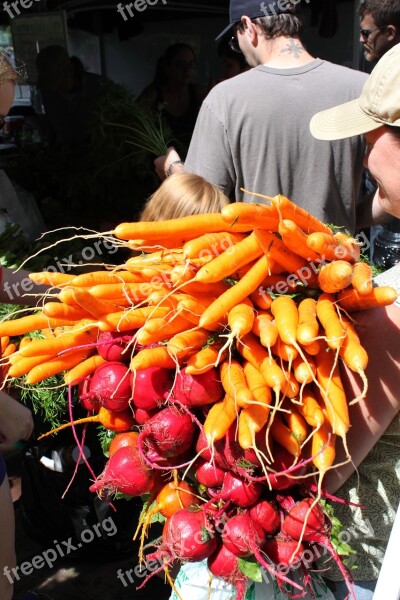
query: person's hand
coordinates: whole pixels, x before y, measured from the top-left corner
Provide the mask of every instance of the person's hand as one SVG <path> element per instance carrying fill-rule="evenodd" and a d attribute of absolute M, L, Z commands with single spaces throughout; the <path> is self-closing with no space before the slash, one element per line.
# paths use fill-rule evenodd
<path fill-rule="evenodd" d="M 165 180 L 167 176 L 166 172 L 167 172 L 172 163 L 177 163 L 173 171 L 174 173 L 180 171 L 178 170 L 183 170 L 182 162 L 180 157 L 175 148 L 171 146 L 168 149 L 166 154 L 158 157 L 154 160 L 154 164 L 156 173 L 162 182 Z"/>
<path fill-rule="evenodd" d="M 19 402 L 4 392 L 0 392 L 0 440 L 5 441 L 9 441 L 28 440 L 32 434 L 34 426 L 31 411 Z"/>

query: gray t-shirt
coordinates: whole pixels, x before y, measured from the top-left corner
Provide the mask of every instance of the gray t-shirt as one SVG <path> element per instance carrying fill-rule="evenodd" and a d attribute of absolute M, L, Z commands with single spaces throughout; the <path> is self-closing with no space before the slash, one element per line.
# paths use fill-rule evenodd
<path fill-rule="evenodd" d="M 355 207 L 360 196 L 364 142 L 360 136 L 340 141 L 330 142 L 315 140 L 308 129 L 311 118 L 317 112 L 358 97 L 367 78 L 366 74 L 316 58 L 305 66 L 287 69 L 281 69 L 259 66 L 215 86 L 204 101 L 200 111 L 185 162 L 185 170 L 199 174 L 222 189 L 233 201 L 262 202 L 259 198 L 244 194 L 241 189 L 272 196 L 281 193 L 309 211 L 324 222 L 346 227 L 353 234 L 355 227 Z"/>

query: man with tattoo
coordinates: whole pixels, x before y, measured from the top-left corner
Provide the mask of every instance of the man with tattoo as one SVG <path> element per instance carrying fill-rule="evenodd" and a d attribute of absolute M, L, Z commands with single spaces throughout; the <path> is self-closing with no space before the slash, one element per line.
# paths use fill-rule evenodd
<path fill-rule="evenodd" d="M 232 35 L 231 46 L 243 53 L 251 69 L 214 87 L 204 101 L 200 111 L 184 165 L 174 149 L 170 148 L 167 155 L 155 160 L 156 171 L 161 178 L 183 169 L 200 175 L 220 187 L 233 201 L 261 201 L 246 192 L 254 192 L 271 196 L 281 192 L 325 222 L 346 227 L 351 233 L 355 231 L 356 210 L 361 184 L 364 144 L 361 137 L 354 137 L 342 142 L 324 145 L 312 137 L 307 124 L 313 115 L 321 110 L 357 98 L 368 75 L 310 56 L 300 38 L 303 26 L 298 11 L 300 0 L 230 0 L 230 24 L 219 37 L 231 31 Z"/>

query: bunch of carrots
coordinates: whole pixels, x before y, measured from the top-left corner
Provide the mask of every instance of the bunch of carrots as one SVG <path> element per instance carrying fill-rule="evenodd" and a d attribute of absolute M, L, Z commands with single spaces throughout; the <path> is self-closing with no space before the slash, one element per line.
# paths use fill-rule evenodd
<path fill-rule="evenodd" d="M 163 222 L 121 223 L 113 232 L 115 238 L 136 252 L 120 267 L 77 275 L 54 273 L 31 273 L 31 279 L 51 286 L 34 314 L 0 323 L 5 383 L 21 378 L 31 386 L 61 372 L 67 386 L 87 384 L 84 397 L 92 414 L 82 421 L 94 421 L 115 432 L 121 443 L 91 488 L 102 494 L 119 491 L 133 495 L 151 494 L 136 533 L 141 537 L 141 559 L 147 528 L 155 511 L 166 517 L 164 547 L 179 537 L 170 520 L 184 511 L 202 515 L 186 518 L 200 531 L 210 530 L 210 542 L 192 556 L 176 546 L 174 558 L 201 560 L 208 558 L 210 571 L 236 583 L 246 578 L 237 559 L 228 574 L 214 565 L 236 546 L 225 542 L 229 534 L 214 533 L 222 515 L 229 519 L 245 515 L 260 543 L 232 553 L 241 560 L 252 555 L 284 585 L 289 580 L 275 570 L 283 541 L 295 541 L 285 562 L 292 566 L 304 542 L 326 539 L 328 518 L 320 517 L 324 475 L 332 468 L 341 467 L 335 461 L 338 437 L 344 446 L 348 461 L 349 405 L 366 397 L 368 383 L 365 372 L 369 359 L 358 337 L 352 312 L 392 304 L 398 295 L 392 287 L 373 287 L 371 266 L 361 260 L 359 246 L 351 236 L 333 230 L 282 195 L 267 199 L 270 204 L 236 203 L 224 207 L 220 213 L 190 216 Z M 255 516 L 260 502 L 268 502 L 275 510 L 276 521 L 272 530 L 256 534 Z M 360 376 L 364 388 L 357 398 L 347 398 L 341 378 L 341 362 Z M 304 502 L 299 537 L 295 538 L 284 523 L 297 501 Z M 111 337 L 122 351 L 107 356 Z M 310 537 L 310 529 L 318 516 L 320 529 Z M 259 548 L 270 558 L 261 561 Z M 340 568 L 346 573 L 339 557 L 335 556 Z M 42 332 L 35 340 L 30 332 Z"/>

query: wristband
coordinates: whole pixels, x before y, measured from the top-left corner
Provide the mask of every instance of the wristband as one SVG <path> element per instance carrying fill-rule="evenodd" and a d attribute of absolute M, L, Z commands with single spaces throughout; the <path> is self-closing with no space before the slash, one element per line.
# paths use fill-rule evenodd
<path fill-rule="evenodd" d="M 172 175 L 174 167 L 179 164 L 184 165 L 184 162 L 181 160 L 175 160 L 177 161 L 173 161 L 165 171 L 166 178 Z"/>

